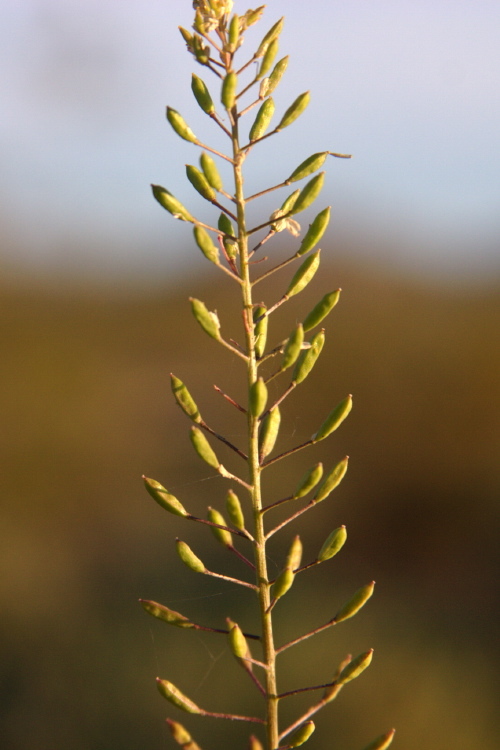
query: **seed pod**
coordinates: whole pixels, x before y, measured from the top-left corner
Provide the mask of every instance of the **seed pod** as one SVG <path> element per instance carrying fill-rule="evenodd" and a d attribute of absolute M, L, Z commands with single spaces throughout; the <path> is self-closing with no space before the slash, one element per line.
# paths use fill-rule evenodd
<path fill-rule="evenodd" d="M 284 348 L 282 364 L 281 365 L 281 370 L 285 370 L 295 363 L 300 353 L 304 338 L 304 330 L 302 324 L 299 324 L 290 336 Z"/>
<path fill-rule="evenodd" d="M 237 76 L 234 71 L 230 71 L 225 77 L 222 84 L 221 95 L 221 102 L 227 110 L 231 110 L 235 103 L 236 98 L 237 80 Z"/>
<path fill-rule="evenodd" d="M 233 654 L 236 658 L 248 671 L 252 671 L 251 655 L 251 652 L 245 637 L 242 632 L 238 624 L 234 622 L 229 618 L 226 618 L 229 630 L 228 638 L 231 650 Z"/>
<path fill-rule="evenodd" d="M 205 573 L 206 568 L 202 561 L 198 558 L 187 544 L 177 538 L 176 545 L 178 555 L 185 565 L 195 572 L 200 573 Z"/>
<path fill-rule="evenodd" d="M 282 205 L 280 211 L 284 214 L 289 214 L 292 210 L 297 200 L 300 193 L 300 189 L 298 189 L 289 195 Z"/>
<path fill-rule="evenodd" d="M 200 458 L 209 465 L 218 470 L 220 465 L 215 453 L 209 443 L 203 432 L 199 428 L 192 426 L 190 433 L 190 438 L 194 448 Z"/>
<path fill-rule="evenodd" d="M 218 542 L 227 548 L 232 547 L 232 534 L 227 530 L 212 526 L 211 531 Z M 220 526 L 228 526 L 222 514 L 215 509 L 208 507 L 208 520 L 213 523 L 217 524 Z"/>
<path fill-rule="evenodd" d="M 266 407 L 268 396 L 268 391 L 263 378 L 259 377 L 252 385 L 249 392 L 249 410 L 253 417 L 256 418 L 260 417 Z"/>
<path fill-rule="evenodd" d="M 245 526 L 245 522 L 244 517 L 239 499 L 233 490 L 229 490 L 226 499 L 226 509 L 231 522 L 238 530 L 244 530 Z"/>
<path fill-rule="evenodd" d="M 202 152 L 200 159 L 200 164 L 202 168 L 204 176 L 211 187 L 218 191 L 222 190 L 223 183 L 214 160 L 208 153 Z"/>
<path fill-rule="evenodd" d="M 309 720 L 300 726 L 290 737 L 287 742 L 287 748 L 295 748 L 300 746 L 306 742 L 315 730 L 315 725 L 313 721 Z"/>
<path fill-rule="evenodd" d="M 292 382 L 299 385 L 308 375 L 314 366 L 322 350 L 325 339 L 325 335 L 324 331 L 321 331 L 312 339 L 310 348 L 303 350 L 298 359 L 295 366 L 292 377 Z"/>
<path fill-rule="evenodd" d="M 249 137 L 250 142 L 253 142 L 263 136 L 269 125 L 275 110 L 275 105 L 273 99 L 270 97 L 265 100 L 259 109 L 255 120 L 250 130 Z"/>
<path fill-rule="evenodd" d="M 152 185 L 152 191 L 155 198 L 160 204 L 164 208 L 176 218 L 185 221 L 195 222 L 195 221 L 191 214 L 187 210 L 171 193 L 161 186 L 157 185 Z"/>
<path fill-rule="evenodd" d="M 254 323 L 257 319 L 254 329 L 255 343 L 255 351 L 257 358 L 261 358 L 263 355 L 265 350 L 267 338 L 268 322 L 268 318 L 265 314 L 267 310 L 266 306 L 260 305 L 254 309 L 253 316 Z"/>
<path fill-rule="evenodd" d="M 286 297 L 290 297 L 302 291 L 313 278 L 319 266 L 320 260 L 320 249 L 307 258 L 301 265 L 293 277 L 285 294 Z"/>
<path fill-rule="evenodd" d="M 228 44 L 226 46 L 226 50 L 229 52 L 234 52 L 238 48 L 239 44 L 238 45 L 240 34 L 240 18 L 235 14 L 231 19 L 229 26 L 228 40 Z"/>
<path fill-rule="evenodd" d="M 269 45 L 265 53 L 257 76 L 257 80 L 258 80 L 265 76 L 272 66 L 277 54 L 279 44 L 278 39 L 274 39 Z"/>
<path fill-rule="evenodd" d="M 336 430 L 348 415 L 352 408 L 352 396 L 349 394 L 346 398 L 341 401 L 332 411 L 322 425 L 317 433 L 311 438 L 315 443 L 329 436 L 332 432 Z"/>
<path fill-rule="evenodd" d="M 249 743 L 248 750 L 264 750 L 263 746 L 259 740 L 253 735 L 251 735 L 249 739 Z"/>
<path fill-rule="evenodd" d="M 196 626 L 185 616 L 158 603 L 150 600 L 139 599 L 140 602 L 145 611 L 154 617 L 174 626 L 182 628 L 192 628 Z"/>
<path fill-rule="evenodd" d="M 186 165 L 186 175 L 193 186 L 207 201 L 212 202 L 217 198 L 215 192 L 208 182 L 204 174 L 193 165 Z"/>
<path fill-rule="evenodd" d="M 171 373 L 170 375 L 171 379 L 171 388 L 174 396 L 178 404 L 187 416 L 195 422 L 198 423 L 202 421 L 200 413 L 196 404 L 184 383 L 178 378 Z"/>
<path fill-rule="evenodd" d="M 293 540 L 287 555 L 285 567 L 289 568 L 293 571 L 295 571 L 299 568 L 301 563 L 303 550 L 303 546 L 299 536 L 297 534 Z"/>
<path fill-rule="evenodd" d="M 231 237 L 236 237 L 233 226 L 230 220 L 224 212 L 221 212 L 218 222 L 218 228 L 224 235 L 228 235 Z M 236 241 L 228 237 L 224 237 L 223 242 L 226 252 L 230 258 L 234 258 L 238 251 L 238 247 Z"/>
<path fill-rule="evenodd" d="M 327 687 L 323 695 L 323 700 L 327 703 L 332 701 L 335 699 L 342 688 L 342 685 L 338 684 L 337 680 L 342 671 L 352 660 L 352 657 L 349 653 L 342 661 L 337 668 L 335 676 L 333 681 L 333 685 Z"/>
<path fill-rule="evenodd" d="M 204 112 L 210 115 L 215 112 L 215 106 L 206 85 L 203 80 L 194 74 L 192 74 L 191 88 L 198 104 Z"/>
<path fill-rule="evenodd" d="M 177 498 L 169 493 L 161 484 L 153 479 L 143 476 L 143 480 L 147 491 L 154 500 L 162 507 L 172 514 L 184 517 L 188 516 L 189 514 Z"/>
<path fill-rule="evenodd" d="M 306 108 L 310 100 L 310 92 L 304 92 L 303 94 L 299 95 L 289 108 L 286 111 L 276 129 L 278 132 L 293 123 L 303 112 Z"/>
<path fill-rule="evenodd" d="M 291 568 L 287 567 L 286 566 L 278 576 L 271 588 L 271 597 L 276 600 L 282 597 L 289 590 L 293 583 L 295 575 Z"/>
<path fill-rule="evenodd" d="M 286 56 L 280 60 L 275 66 L 269 77 L 269 81 L 267 91 L 268 96 L 275 90 L 279 83 L 288 65 L 289 57 L 290 56 Z"/>
<path fill-rule="evenodd" d="M 266 52 L 270 44 L 278 37 L 282 30 L 284 23 L 284 16 L 274 24 L 264 37 L 258 48 L 258 49 L 254 56 L 256 58 L 262 57 Z"/>
<path fill-rule="evenodd" d="M 333 619 L 337 623 L 350 618 L 356 614 L 364 605 L 372 595 L 374 590 L 375 580 L 370 583 L 362 587 L 352 596 L 350 600 L 343 605 Z"/>
<path fill-rule="evenodd" d="M 166 720 L 168 724 L 174 740 L 185 750 L 201 750 L 200 746 L 192 740 L 192 738 L 188 731 L 179 723 L 167 718 Z"/>
<path fill-rule="evenodd" d="M 212 241 L 210 236 L 204 228 L 196 225 L 193 230 L 195 241 L 205 257 L 214 264 L 219 265 L 219 250 Z"/>
<path fill-rule="evenodd" d="M 323 472 L 323 464 L 320 462 L 307 471 L 301 480 L 293 496 L 294 500 L 300 498 L 308 494 L 321 479 Z"/>
<path fill-rule="evenodd" d="M 317 562 L 323 562 L 335 556 L 344 545 L 347 538 L 347 534 L 345 525 L 342 526 L 332 531 L 325 541 L 320 550 L 317 557 Z"/>
<path fill-rule="evenodd" d="M 327 475 L 318 489 L 313 502 L 318 503 L 327 498 L 330 493 L 340 484 L 348 468 L 348 458 L 347 456 L 337 464 Z"/>
<path fill-rule="evenodd" d="M 292 214 L 298 213 L 306 209 L 312 204 L 319 194 L 324 184 L 325 173 L 321 172 L 307 183 L 301 191 L 299 196 L 292 209 Z"/>
<path fill-rule="evenodd" d="M 312 249 L 321 239 L 325 232 L 330 220 L 330 207 L 327 207 L 317 215 L 309 227 L 302 240 L 299 250 L 297 251 L 297 255 L 302 255 Z"/>
<path fill-rule="evenodd" d="M 395 729 L 391 729 L 391 730 L 384 734 L 378 737 L 368 745 L 363 750 L 386 750 L 391 744 L 395 733 Z"/>
<path fill-rule="evenodd" d="M 176 133 L 183 139 L 189 142 L 197 142 L 197 138 L 193 132 L 189 127 L 181 115 L 177 111 L 170 107 L 167 107 L 166 112 L 167 119 Z"/>
<path fill-rule="evenodd" d="M 196 714 L 202 714 L 203 712 L 199 707 L 179 690 L 171 682 L 157 678 L 157 686 L 163 697 L 179 708 L 189 713 Z"/>
<path fill-rule="evenodd" d="M 260 460 L 263 460 L 266 456 L 270 454 L 274 447 L 278 435 L 281 417 L 280 411 L 278 406 L 275 406 L 266 416 L 262 422 L 259 435 L 259 452 Z"/>
<path fill-rule="evenodd" d="M 341 288 L 325 295 L 320 301 L 306 317 L 302 325 L 303 325 L 304 331 L 309 331 L 319 324 L 329 313 L 335 306 L 339 300 Z"/>
<path fill-rule="evenodd" d="M 261 81 L 259 88 L 259 99 L 261 100 L 265 98 L 268 94 L 269 88 L 269 78 L 263 78 Z"/>
<path fill-rule="evenodd" d="M 186 43 L 188 47 L 189 48 L 192 44 L 193 35 L 187 30 L 180 26 L 178 28 Z"/>
<path fill-rule="evenodd" d="M 202 65 L 207 65 L 209 61 L 210 57 L 210 47 L 207 45 L 205 45 L 202 36 L 194 35 L 192 39 L 192 52 L 195 57 L 197 62 Z"/>
<path fill-rule="evenodd" d="M 219 331 L 220 327 L 220 323 L 216 314 L 217 313 L 209 312 L 208 310 L 203 302 L 194 298 L 190 298 L 193 315 L 203 329 L 208 335 L 216 340 L 220 340 L 220 335 Z"/>
<path fill-rule="evenodd" d="M 244 21 L 244 29 L 245 29 L 259 21 L 262 15 L 266 5 L 263 5 L 254 10 L 248 10 L 242 18 L 241 16 L 241 20 Z"/>
<path fill-rule="evenodd" d="M 322 152 L 316 153 L 306 159 L 296 168 L 285 182 L 288 184 L 295 181 L 302 179 L 318 170 L 323 164 L 329 152 Z"/>
<path fill-rule="evenodd" d="M 361 654 L 352 660 L 342 671 L 336 683 L 343 685 L 359 676 L 370 664 L 372 660 L 373 649 L 370 650 Z"/>

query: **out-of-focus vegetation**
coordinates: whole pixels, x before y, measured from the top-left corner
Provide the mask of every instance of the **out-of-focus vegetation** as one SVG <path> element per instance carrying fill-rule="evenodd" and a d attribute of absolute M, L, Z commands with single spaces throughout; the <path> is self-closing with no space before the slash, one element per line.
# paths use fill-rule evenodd
<path fill-rule="evenodd" d="M 200 580 L 179 562 L 170 539 L 178 533 L 199 551 L 207 533 L 161 511 L 142 490 L 142 472 L 161 481 L 200 516 L 209 504 L 221 508 L 227 485 L 197 460 L 188 441 L 188 426 L 170 396 L 169 371 L 185 380 L 208 421 L 238 443 L 237 416 L 205 383 L 209 371 L 214 383 L 235 396 L 233 382 L 239 363 L 220 353 L 191 319 L 187 296 L 218 300 L 212 280 L 201 279 L 151 290 L 89 288 L 71 284 L 0 283 L 2 449 L 1 454 L 1 701 L 4 720 L 2 747 L 8 750 L 132 750 L 172 746 L 162 723 L 166 709 L 150 675 L 167 676 L 205 708 L 239 710 L 253 690 L 244 686 L 223 638 L 176 630 L 147 617 L 135 600 L 153 598 L 218 628 L 227 612 L 249 629 L 243 613 L 247 593 L 215 581 Z M 355 395 L 355 410 L 345 426 L 312 457 L 304 453 L 279 467 L 266 487 L 271 501 L 278 486 L 295 481 L 311 463 L 323 459 L 327 467 L 347 453 L 351 458 L 349 476 L 331 499 L 308 516 L 303 534 L 306 558 L 315 556 L 328 531 L 345 522 L 350 535 L 343 556 L 296 580 L 301 593 L 282 602 L 283 641 L 328 620 L 354 589 L 376 578 L 376 596 L 344 633 L 341 625 L 282 656 L 288 670 L 283 690 L 317 681 L 318 673 L 328 682 L 342 656 L 375 647 L 375 659 L 368 673 L 347 688 L 317 722 L 314 748 L 355 750 L 391 725 L 399 727 L 395 742 L 406 750 L 497 750 L 494 706 L 496 630 L 500 610 L 496 592 L 500 474 L 500 287 L 446 290 L 342 265 L 323 271 L 324 293 L 341 285 L 345 291 L 330 320 L 327 350 L 300 397 L 300 412 L 292 394 L 284 412 L 283 447 L 310 436 L 332 406 L 349 391 Z M 219 722 L 209 726 L 193 717 L 192 732 L 201 745 L 208 732 L 207 748 L 235 748 L 235 727 Z M 298 321 L 309 310 L 305 292 L 295 306 Z M 225 551 L 213 544 L 213 559 L 204 558 L 216 570 Z M 232 321 L 234 335 L 239 337 L 239 321 Z M 225 464 L 235 460 L 218 449 Z"/>

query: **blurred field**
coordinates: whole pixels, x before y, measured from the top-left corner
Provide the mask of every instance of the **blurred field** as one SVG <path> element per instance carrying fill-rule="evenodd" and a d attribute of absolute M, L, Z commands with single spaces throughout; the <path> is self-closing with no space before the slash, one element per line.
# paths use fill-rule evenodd
<path fill-rule="evenodd" d="M 255 624 L 244 615 L 250 594 L 185 571 L 174 552 L 173 537 L 183 536 L 210 566 L 242 575 L 239 563 L 228 560 L 206 532 L 162 512 L 144 492 L 140 479 L 142 472 L 165 483 L 193 513 L 204 514 L 207 504 L 222 507 L 227 485 L 194 457 L 187 435 L 188 424 L 171 399 L 168 377 L 170 370 L 187 382 L 207 421 L 239 442 L 238 418 L 211 388 L 213 382 L 238 398 L 238 364 L 202 334 L 191 319 L 187 297 L 196 295 L 225 315 L 213 277 L 151 290 L 21 282 L 0 284 L 2 450 L 1 455 L 1 664 L 2 748 L 9 750 L 136 750 L 174 747 L 162 721 L 166 715 L 185 720 L 156 693 L 154 676 L 169 678 L 207 709 L 240 711 L 253 690 L 233 663 L 223 638 L 177 630 L 147 618 L 136 599 L 152 598 L 219 628 L 228 614 L 250 630 Z M 405 750 L 496 750 L 499 741 L 495 707 L 497 640 L 498 506 L 500 483 L 500 283 L 483 288 L 439 288 L 341 264 L 324 272 L 313 297 L 301 295 L 290 308 L 300 320 L 320 295 L 341 285 L 344 297 L 328 321 L 326 353 L 302 389 L 291 396 L 284 411 L 282 447 L 307 439 L 333 405 L 352 391 L 356 407 L 342 429 L 320 447 L 281 466 L 267 481 L 268 498 L 279 499 L 313 462 L 322 459 L 327 467 L 347 453 L 352 458 L 348 475 L 334 496 L 275 542 L 276 566 L 291 535 L 301 529 L 306 557 L 313 558 L 329 531 L 344 522 L 349 530 L 349 543 L 338 558 L 302 576 L 281 606 L 280 642 L 326 621 L 352 591 L 375 577 L 377 595 L 357 618 L 285 654 L 282 690 L 328 681 L 344 655 L 375 647 L 374 665 L 319 717 L 310 750 L 356 750 L 393 725 L 399 729 L 394 746 Z M 205 749 L 241 747 L 241 728 L 192 718 L 185 722 Z M 289 332 L 290 312 L 277 313 L 278 336 Z M 305 699 L 293 698 L 283 714 L 297 710 Z M 223 462 L 235 469 L 234 458 L 218 448 Z M 238 320 L 228 326 L 239 337 Z"/>

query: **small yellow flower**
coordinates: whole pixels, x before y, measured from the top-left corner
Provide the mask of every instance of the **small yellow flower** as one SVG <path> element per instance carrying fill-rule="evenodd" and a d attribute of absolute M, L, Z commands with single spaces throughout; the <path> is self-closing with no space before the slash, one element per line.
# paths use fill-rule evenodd
<path fill-rule="evenodd" d="M 193 8 L 195 8 L 197 20 L 202 24 L 204 33 L 207 33 L 217 27 L 221 18 L 226 14 L 231 12 L 233 5 L 233 0 L 193 0 Z"/>

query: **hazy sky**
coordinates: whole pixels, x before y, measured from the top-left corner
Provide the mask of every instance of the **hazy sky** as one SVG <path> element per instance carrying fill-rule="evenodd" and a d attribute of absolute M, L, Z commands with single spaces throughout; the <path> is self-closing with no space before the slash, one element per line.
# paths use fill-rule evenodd
<path fill-rule="evenodd" d="M 278 55 L 292 55 L 284 82 L 275 95 L 278 116 L 301 91 L 311 89 L 312 101 L 304 116 L 280 136 L 269 140 L 249 163 L 248 186 L 257 188 L 283 180 L 301 160 L 315 151 L 330 150 L 353 153 L 352 161 L 329 160 L 327 185 L 317 210 L 332 202 L 334 219 L 329 232 L 360 237 L 364 255 L 424 270 L 438 268 L 447 272 L 500 269 L 500 2 L 496 0 L 316 0 L 300 1 L 268 0 L 265 20 L 257 28 L 256 43 L 278 16 L 287 16 Z M 149 183 L 158 181 L 204 216 L 210 215 L 184 178 L 184 164 L 197 162 L 198 149 L 176 138 L 163 116 L 166 103 L 181 111 L 197 134 L 221 143 L 217 130 L 199 110 L 189 89 L 192 70 L 203 77 L 217 99 L 216 80 L 188 56 L 176 26 L 189 26 L 193 17 L 190 0 L 1 0 L 0 9 L 2 40 L 0 47 L 0 146 L 2 159 L 0 221 L 4 247 L 0 255 L 21 258 L 38 267 L 98 262 L 109 269 L 140 265 L 154 272 L 183 263 L 190 229 L 161 211 L 150 196 Z M 235 11 L 244 12 L 250 5 L 236 0 Z M 241 55 L 252 52 L 249 40 Z"/>

